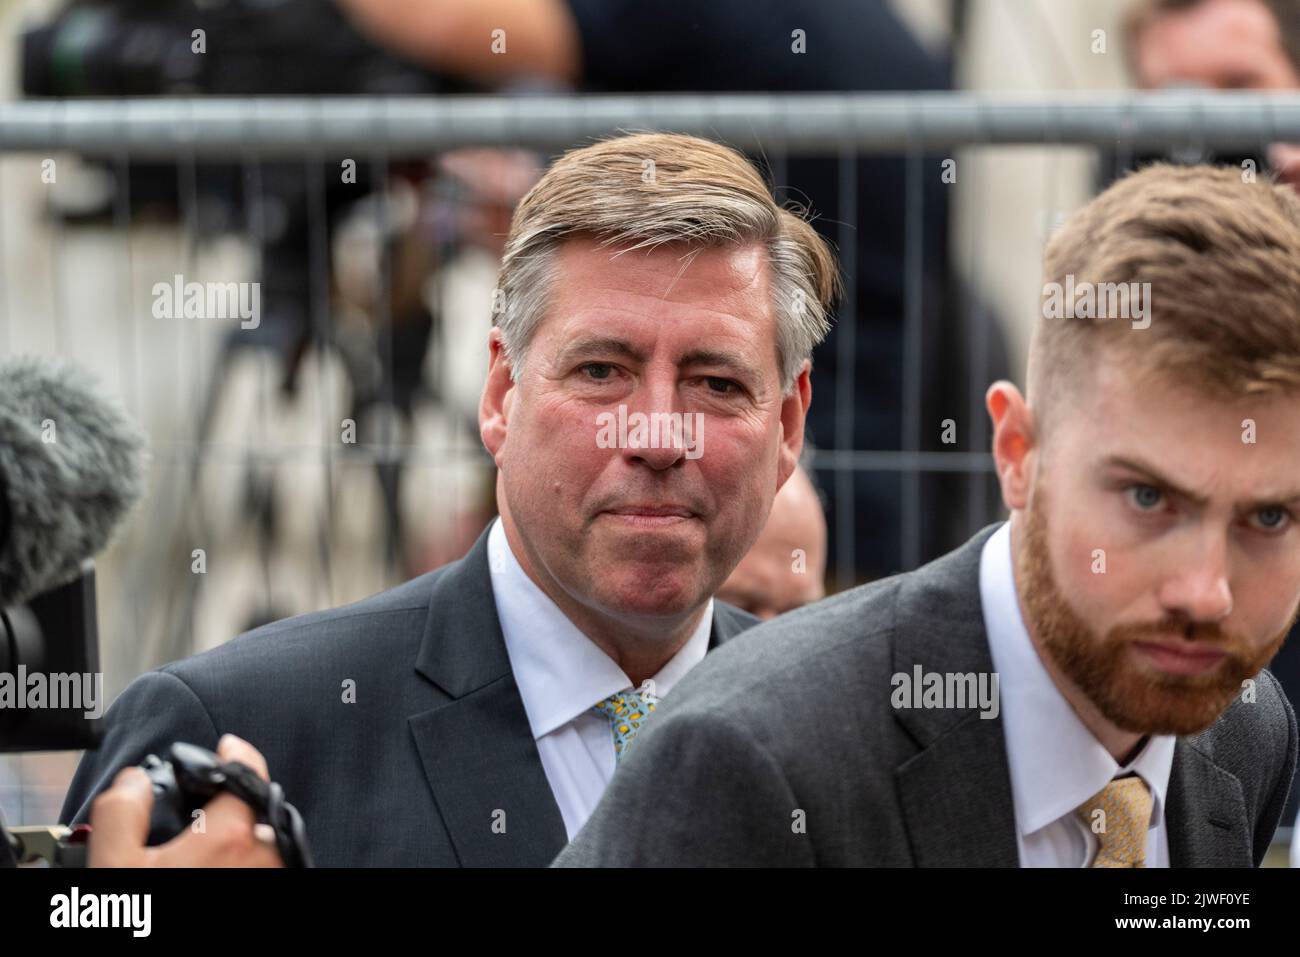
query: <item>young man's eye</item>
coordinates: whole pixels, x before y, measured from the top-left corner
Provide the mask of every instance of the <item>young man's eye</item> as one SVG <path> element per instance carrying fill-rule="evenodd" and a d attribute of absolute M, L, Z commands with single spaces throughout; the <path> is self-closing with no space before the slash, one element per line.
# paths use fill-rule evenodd
<path fill-rule="evenodd" d="M 1258 526 L 1263 530 L 1269 532 L 1279 532 L 1288 526 L 1291 518 L 1290 513 L 1284 508 L 1280 506 L 1271 506 L 1256 511 L 1255 516 Z"/>
<path fill-rule="evenodd" d="M 1151 511 L 1161 504 L 1163 500 L 1163 494 L 1159 489 L 1149 485 L 1133 485 L 1126 490 L 1131 501 L 1142 511 Z"/>

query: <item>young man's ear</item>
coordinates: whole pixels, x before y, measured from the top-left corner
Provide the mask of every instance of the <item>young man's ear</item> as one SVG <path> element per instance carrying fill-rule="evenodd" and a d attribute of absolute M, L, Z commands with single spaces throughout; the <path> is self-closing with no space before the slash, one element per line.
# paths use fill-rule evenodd
<path fill-rule="evenodd" d="M 481 396 L 479 408 L 479 422 L 481 439 L 497 465 L 501 466 L 500 455 L 505 443 L 514 387 L 513 371 L 504 349 L 499 328 L 493 327 L 489 337 L 489 369 Z"/>
<path fill-rule="evenodd" d="M 811 361 L 805 360 L 796 378 L 791 393 L 782 398 L 781 412 L 782 440 L 778 473 L 777 492 L 793 473 L 803 449 L 804 431 L 806 415 L 811 402 L 812 388 L 810 378 Z"/>
<path fill-rule="evenodd" d="M 1036 447 L 1033 415 L 1019 389 L 1013 383 L 1003 380 L 992 384 L 986 392 L 986 407 L 992 421 L 993 433 L 992 449 L 1004 503 L 1009 510 L 1024 509 L 1028 504 Z"/>

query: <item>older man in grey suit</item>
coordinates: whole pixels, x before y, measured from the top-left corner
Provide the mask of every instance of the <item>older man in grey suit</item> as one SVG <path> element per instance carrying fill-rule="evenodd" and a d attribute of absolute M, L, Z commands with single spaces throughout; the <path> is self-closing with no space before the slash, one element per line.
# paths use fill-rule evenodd
<path fill-rule="evenodd" d="M 226 731 L 262 749 L 269 772 L 303 814 L 318 864 L 545 865 L 593 810 L 623 750 L 662 696 L 706 654 L 755 621 L 711 597 L 756 540 L 776 493 L 796 466 L 810 394 L 809 355 L 824 333 L 838 282 L 832 253 L 806 221 L 777 205 L 757 171 L 736 151 L 690 136 L 646 134 L 611 139 L 562 156 L 519 205 L 507 240 L 480 414 L 481 437 L 499 467 L 497 490 L 501 515 L 463 560 L 357 604 L 280 622 L 136 680 L 110 710 L 104 747 L 84 759 L 65 803 L 64 820 L 82 819 L 118 770 L 179 739 L 213 747 Z"/>
<path fill-rule="evenodd" d="M 585 828 L 558 860 L 558 865 L 1247 866 L 1260 864 L 1279 821 L 1297 758 L 1296 718 L 1266 666 L 1296 618 L 1300 581 L 1300 204 L 1288 190 L 1212 168 L 1151 167 L 1116 184 L 1058 229 L 1045 252 L 1044 312 L 1031 345 L 1027 398 L 1005 381 L 988 390 L 994 454 L 1010 523 L 986 528 L 958 550 L 918 570 L 851 591 L 751 630 L 692 672 L 638 740 Z"/>

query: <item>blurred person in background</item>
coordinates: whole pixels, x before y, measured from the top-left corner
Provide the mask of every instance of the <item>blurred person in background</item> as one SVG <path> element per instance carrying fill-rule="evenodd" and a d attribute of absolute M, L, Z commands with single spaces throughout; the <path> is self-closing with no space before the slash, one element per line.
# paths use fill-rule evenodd
<path fill-rule="evenodd" d="M 827 529 L 819 494 L 803 468 L 798 467 L 776 497 L 770 514 L 758 539 L 717 593 L 717 597 L 765 620 L 825 597 L 824 583 Z"/>
<path fill-rule="evenodd" d="M 1241 90 L 1293 92 L 1300 88 L 1300 4 L 1293 0 L 1141 0 L 1130 9 L 1126 22 L 1128 60 L 1136 85 L 1141 88 L 1200 87 L 1216 90 Z M 1300 145 L 1271 143 L 1267 152 L 1268 166 L 1293 187 L 1300 186 Z"/>

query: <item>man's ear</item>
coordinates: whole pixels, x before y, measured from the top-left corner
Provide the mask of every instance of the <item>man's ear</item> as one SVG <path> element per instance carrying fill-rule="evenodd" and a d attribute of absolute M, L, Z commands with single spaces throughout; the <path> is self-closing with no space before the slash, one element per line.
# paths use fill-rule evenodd
<path fill-rule="evenodd" d="M 499 328 L 493 327 L 489 337 L 489 368 L 479 404 L 479 422 L 481 439 L 496 463 L 500 467 L 500 456 L 505 443 L 514 387 L 511 366 L 505 352 Z"/>
<path fill-rule="evenodd" d="M 1004 503 L 1009 510 L 1023 509 L 1028 503 L 1035 456 L 1037 450 L 1033 415 L 1019 389 L 1013 383 L 1003 380 L 992 384 L 986 392 L 986 407 L 992 420 L 993 432 L 993 452 Z"/>
<path fill-rule="evenodd" d="M 811 361 L 805 360 L 795 380 L 794 387 L 789 395 L 783 396 L 780 415 L 782 433 L 778 474 L 777 491 L 781 488 L 793 473 L 802 452 L 806 414 L 811 402 L 812 388 L 810 378 Z"/>

